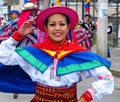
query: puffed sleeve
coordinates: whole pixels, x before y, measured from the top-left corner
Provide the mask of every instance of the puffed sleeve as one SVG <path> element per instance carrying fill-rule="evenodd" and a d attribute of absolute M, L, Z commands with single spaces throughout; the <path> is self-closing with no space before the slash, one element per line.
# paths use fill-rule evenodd
<path fill-rule="evenodd" d="M 15 54 L 16 56 L 15 52 L 16 46 L 18 43 L 18 42 L 14 40 L 14 39 L 10 37 L 10 38 L 4 41 L 2 41 L 2 43 L 0 45 L 0 63 L 4 64 L 5 65 L 14 65 L 18 64 L 16 63 L 17 61 L 15 59 Z"/>
<path fill-rule="evenodd" d="M 16 52 L 15 53 L 16 46 L 19 42 L 20 41 L 23 39 L 24 39 L 25 36 L 19 35 L 21 34 L 17 31 L 16 31 L 11 35 L 13 36 L 9 37 L 9 39 L 2 41 L 2 43 L 0 45 L 0 63 L 4 64 L 5 65 L 17 65 L 19 61 L 19 59 L 17 62 L 17 56 L 18 56 Z"/>
<path fill-rule="evenodd" d="M 85 91 L 91 92 L 89 93 L 93 96 L 92 97 L 93 100 L 97 99 L 101 99 L 103 96 L 107 95 L 112 94 L 112 93 L 114 89 L 114 79 L 111 73 L 106 67 L 102 66 L 94 69 L 91 69 L 87 71 L 83 71 L 81 75 L 82 75 L 82 78 L 83 80 L 87 78 L 87 77 L 91 77 L 91 75 L 94 79 L 94 82 L 90 85 L 92 86 Z"/>

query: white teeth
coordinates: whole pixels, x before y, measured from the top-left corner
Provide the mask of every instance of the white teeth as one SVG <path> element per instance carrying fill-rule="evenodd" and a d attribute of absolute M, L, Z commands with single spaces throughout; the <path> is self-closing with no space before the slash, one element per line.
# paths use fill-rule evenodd
<path fill-rule="evenodd" d="M 57 33 L 53 33 L 58 36 L 58 35 L 62 35 L 61 34 L 60 32 L 55 32 Z"/>

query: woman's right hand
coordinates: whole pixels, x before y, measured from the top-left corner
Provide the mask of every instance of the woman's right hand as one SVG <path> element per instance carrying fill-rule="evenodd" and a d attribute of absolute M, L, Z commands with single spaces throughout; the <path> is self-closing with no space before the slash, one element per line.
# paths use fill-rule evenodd
<path fill-rule="evenodd" d="M 32 24 L 35 22 L 36 18 L 36 17 L 33 18 L 28 20 L 24 22 L 18 30 L 19 34 L 23 36 L 25 36 L 32 33 L 33 32 L 35 28 Z"/>
<path fill-rule="evenodd" d="M 87 102 L 85 99 L 81 97 L 77 102 Z"/>

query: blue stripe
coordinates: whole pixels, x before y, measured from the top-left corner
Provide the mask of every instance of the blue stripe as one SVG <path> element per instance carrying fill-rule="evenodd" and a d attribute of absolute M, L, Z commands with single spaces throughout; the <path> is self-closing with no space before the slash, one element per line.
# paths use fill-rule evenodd
<path fill-rule="evenodd" d="M 85 4 L 85 8 L 89 8 L 90 7 L 90 3 L 86 3 L 88 4 Z"/>
<path fill-rule="evenodd" d="M 26 50 L 31 54 L 38 60 L 47 66 L 48 66 L 52 63 L 53 59 L 52 57 L 51 57 L 47 54 L 41 50 L 32 46 L 26 46 L 22 48 Z M 45 60 L 46 58 L 47 60 L 48 61 Z"/>
<path fill-rule="evenodd" d="M 90 52 L 78 52 L 71 54 L 66 57 L 63 57 L 65 58 L 61 60 L 58 64 L 59 67 L 63 67 L 73 64 L 80 64 L 88 62 L 95 61 L 95 60 L 99 62 L 103 65 L 104 65 L 109 68 L 110 68 L 111 64 L 111 62 L 106 59 L 105 58 L 98 55 L 94 53 Z"/>

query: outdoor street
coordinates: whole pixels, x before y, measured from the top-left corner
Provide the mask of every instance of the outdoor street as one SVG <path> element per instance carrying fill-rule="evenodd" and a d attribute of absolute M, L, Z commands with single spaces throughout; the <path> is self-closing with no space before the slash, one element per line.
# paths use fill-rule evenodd
<path fill-rule="evenodd" d="M 90 45 L 92 41 L 86 41 L 91 37 L 93 42 L 93 46 L 91 47 L 90 51 L 98 54 L 104 57 L 110 61 L 111 61 L 111 66 L 109 70 L 110 70 L 114 77 L 115 81 L 114 91 L 111 95 L 105 96 L 101 99 L 92 101 L 93 102 L 120 102 L 120 0 L 0 0 L 0 43 L 4 40 L 9 38 L 12 34 L 14 31 L 18 30 L 18 34 L 20 36 L 14 38 L 14 34 L 12 37 L 14 42 L 20 41 L 20 43 L 18 43 L 17 47 L 21 46 L 28 45 L 28 46 L 34 43 L 40 43 L 43 41 L 47 34 L 47 36 L 55 35 L 54 36 L 54 38 L 50 37 L 52 43 L 59 45 L 63 45 L 62 44 L 65 39 L 65 32 L 67 32 L 66 26 L 72 29 L 70 29 L 71 33 L 68 38 L 72 39 L 73 42 L 74 40 L 74 35 L 72 34 L 72 30 L 78 26 L 82 29 L 84 30 L 85 34 L 87 34 L 83 39 L 81 36 L 82 32 L 80 31 L 78 36 L 74 31 L 75 35 L 76 43 L 79 39 L 81 42 L 79 43 L 85 47 Z M 44 25 L 41 27 L 45 27 L 45 30 L 42 29 L 38 27 L 42 25 L 42 23 L 43 19 L 39 19 L 38 13 L 43 14 L 45 13 L 39 13 L 43 10 L 51 6 L 65 6 L 70 8 L 74 10 L 78 13 L 78 17 L 75 19 L 75 16 L 71 14 L 73 13 L 68 12 L 64 13 L 66 10 L 60 10 L 64 12 L 63 13 L 59 11 L 58 13 L 54 13 L 45 17 L 46 16 L 40 16 L 45 19 Z M 30 102 L 30 101 L 34 96 L 34 94 L 18 94 L 18 98 L 14 98 L 14 93 L 4 93 L 0 91 L 0 102 Z M 33 23 L 34 19 L 32 19 L 32 21 L 33 25 L 30 20 L 26 25 L 30 25 L 31 24 L 30 28 L 32 28 L 32 25 L 38 29 L 34 29 L 34 33 L 33 31 L 30 36 L 26 36 L 21 33 L 19 29 L 20 28 L 22 23 L 31 18 L 38 16 L 38 19 L 35 19 L 35 22 Z M 82 81 L 78 84 L 77 89 L 77 93 L 78 99 L 91 85 L 91 84 L 94 80 L 93 78 L 89 78 L 84 81 Z M 1 59 L 1 63 L 4 62 L 4 58 L 5 54 L 8 58 L 6 51 L 4 49 L 5 53 Z M 14 43 L 9 43 L 10 46 L 6 46 L 4 47 L 12 48 L 12 46 L 16 44 Z M 54 40 L 57 36 L 62 38 L 62 40 Z M 75 20 L 77 21 L 77 25 L 75 25 L 76 23 L 72 26 L 71 25 L 73 20 L 75 23 Z M 57 52 L 59 52 L 59 46 L 58 45 L 58 49 L 56 49 L 56 55 L 59 56 Z M 45 46 L 44 50 L 49 49 L 50 51 L 52 47 L 46 48 L 48 46 Z M 57 64 L 53 64 L 54 66 L 50 69 L 54 69 L 57 70 L 55 68 L 58 63 Z M 88 20 L 86 22 L 86 14 L 89 14 Z M 10 62 L 5 59 L 5 63 L 5 64 Z M 52 16 L 53 14 L 57 14 L 57 16 Z M 42 43 L 39 47 L 42 49 L 41 45 L 43 45 Z M 1 77 L 4 81 L 6 79 L 2 77 Z M 74 19 L 69 19 L 73 16 Z M 30 66 L 35 67 L 37 66 L 32 66 L 33 62 Z M 39 78 L 44 78 L 42 77 L 37 78 L 39 82 Z M 64 51 L 64 49 L 61 49 L 60 51 Z M 7 89 L 2 87 L 1 87 L 1 89 Z M 70 17 L 66 14 L 69 13 Z M 25 40 L 24 39 L 22 40 L 23 36 L 24 36 Z M 11 59 L 10 63 L 14 61 L 12 60 Z M 41 59 L 39 63 L 42 63 Z M 62 21 L 59 19 L 63 18 Z M 16 56 L 15 56 L 17 61 L 18 60 Z M 14 57 L 11 54 L 12 58 Z M 22 31 L 24 32 L 24 28 Z M 62 37 L 64 34 L 64 38 Z M 2 48 L 4 44 L 5 43 L 3 43 Z M 20 63 L 22 63 L 23 64 L 21 60 Z M 48 14 L 51 13 L 50 11 Z M 26 65 L 23 66 L 27 66 L 27 63 Z M 5 73 L 2 74 L 6 75 Z M 39 22 L 36 21 L 39 20 Z M 48 41 L 47 44 L 49 44 Z M 29 53 L 32 54 L 32 52 Z M 32 7 L 31 5 L 32 2 Z M 64 17 L 61 16 L 66 16 Z M 9 72 L 11 71 L 6 71 Z M 29 72 L 31 71 L 26 71 Z"/>

